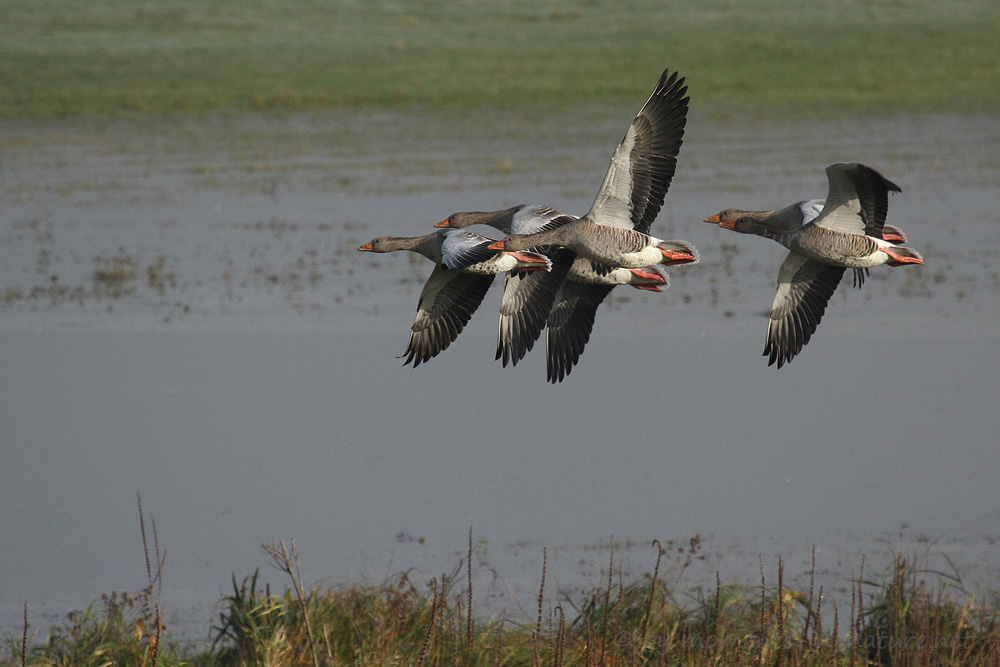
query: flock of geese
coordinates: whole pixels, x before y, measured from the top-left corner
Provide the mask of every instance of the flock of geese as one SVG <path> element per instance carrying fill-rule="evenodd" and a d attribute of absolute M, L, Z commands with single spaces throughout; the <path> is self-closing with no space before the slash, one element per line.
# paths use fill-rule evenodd
<path fill-rule="evenodd" d="M 546 330 L 547 380 L 560 383 L 576 365 L 590 337 L 597 309 L 614 287 L 625 284 L 641 290 L 661 291 L 669 285 L 665 266 L 697 263 L 700 255 L 689 241 L 657 239 L 649 233 L 674 175 L 686 121 L 689 100 L 683 78 L 665 71 L 613 154 L 606 176 L 588 213 L 579 218 L 543 205 L 520 205 L 499 211 L 455 213 L 434 226 L 439 229 L 420 237 L 377 237 L 357 250 L 382 253 L 405 250 L 421 254 L 436 264 L 422 290 L 406 350 L 404 364 L 426 362 L 452 344 L 481 304 L 496 274 L 506 274 L 499 318 L 496 360 L 516 365 Z M 900 192 L 900 188 L 870 167 L 857 163 L 836 163 L 826 168 L 829 185 L 827 199 L 798 202 L 780 210 L 758 211 L 727 209 L 704 220 L 730 230 L 772 239 L 790 250 L 778 273 L 777 292 L 770 311 L 764 354 L 779 368 L 793 359 L 810 339 L 846 269 L 854 269 L 854 286 L 862 286 L 870 266 L 924 264 L 918 252 L 897 244 L 907 241 L 900 229 L 885 224 L 889 192 Z M 473 225 L 488 225 L 507 235 L 500 241 L 464 229 Z"/>

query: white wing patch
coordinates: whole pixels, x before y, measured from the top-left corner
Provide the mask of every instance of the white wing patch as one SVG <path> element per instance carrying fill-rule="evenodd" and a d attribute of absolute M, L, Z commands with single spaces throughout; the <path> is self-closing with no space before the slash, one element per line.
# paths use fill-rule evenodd
<path fill-rule="evenodd" d="M 815 199 L 801 203 L 800 205 L 800 209 L 803 215 L 802 225 L 810 223 L 818 217 L 824 206 L 825 200 L 819 199 Z"/>

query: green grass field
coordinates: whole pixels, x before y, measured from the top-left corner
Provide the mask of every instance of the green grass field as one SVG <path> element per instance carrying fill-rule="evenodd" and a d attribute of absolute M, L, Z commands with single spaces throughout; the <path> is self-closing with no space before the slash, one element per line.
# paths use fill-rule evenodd
<path fill-rule="evenodd" d="M 778 113 L 994 113 L 1000 110 L 1000 4 L 992 0 L 885 0 L 746 0 L 624 0 L 579 0 L 539 3 L 517 0 L 390 2 L 235 0 L 163 0 L 153 3 L 112 0 L 73 3 L 50 0 L 6 0 L 0 30 L 0 118 L 111 114 L 125 110 L 152 114 L 325 109 L 496 107 L 538 112 L 565 107 L 567 99 L 586 104 L 635 104 L 666 66 L 687 76 L 693 102 L 753 113 L 772 108 Z"/>

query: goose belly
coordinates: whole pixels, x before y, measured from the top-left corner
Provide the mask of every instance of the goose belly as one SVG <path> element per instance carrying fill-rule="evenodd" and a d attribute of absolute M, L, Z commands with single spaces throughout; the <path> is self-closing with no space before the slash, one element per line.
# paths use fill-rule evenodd
<path fill-rule="evenodd" d="M 480 275 L 494 275 L 500 273 L 504 273 L 520 267 L 521 263 L 516 258 L 506 253 L 504 253 L 492 259 L 471 265 L 461 270 L 465 273 Z"/>
<path fill-rule="evenodd" d="M 633 268 L 643 268 L 653 266 L 662 262 L 665 256 L 654 246 L 647 246 L 639 250 L 631 252 L 617 251 L 604 251 L 591 248 L 573 248 L 580 255 L 606 265 L 620 267 L 628 269 Z"/>
<path fill-rule="evenodd" d="M 869 243 L 870 239 L 864 235 L 853 238 L 847 237 L 839 243 L 819 244 L 803 243 L 798 240 L 788 245 L 789 249 L 816 261 L 828 265 L 849 268 L 865 268 L 877 266 L 886 263 L 890 257 L 885 253 L 880 251 L 875 243 Z"/>

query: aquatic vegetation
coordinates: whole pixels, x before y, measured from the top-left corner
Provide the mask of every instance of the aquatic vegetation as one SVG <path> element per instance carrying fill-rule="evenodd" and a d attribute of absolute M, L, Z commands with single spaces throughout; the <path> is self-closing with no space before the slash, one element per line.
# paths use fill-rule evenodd
<path fill-rule="evenodd" d="M 202 665 L 206 666 L 434 665 L 762 665 L 989 665 L 1000 661 L 1000 599 L 979 600 L 963 591 L 958 573 L 929 572 L 914 561 L 897 557 L 883 580 L 860 575 L 852 583 L 849 609 L 825 601 L 823 587 L 798 590 L 786 586 L 781 558 L 777 565 L 777 581 L 768 580 L 762 561 L 760 586 L 716 583 L 713 590 L 680 591 L 679 583 L 685 569 L 702 554 L 698 535 L 682 546 L 654 544 L 654 571 L 635 581 L 626 581 L 612 545 L 605 584 L 576 601 L 547 591 L 544 549 L 535 616 L 531 618 L 483 618 L 477 613 L 473 593 L 473 564 L 484 543 L 473 543 L 471 530 L 467 556 L 451 571 L 420 585 L 406 571 L 380 583 L 306 589 L 301 579 L 297 549 L 283 540 L 261 547 L 293 585 L 280 594 L 258 584 L 259 571 L 238 581 L 233 575 L 233 593 L 222 600 L 218 623 L 211 628 L 212 646 L 205 650 L 171 640 L 157 606 L 164 558 L 157 545 L 148 587 L 139 593 L 104 596 L 99 607 L 71 613 L 64 624 L 53 627 L 41 644 L 29 644 L 27 635 L 5 639 L 10 655 L 0 665 Z"/>
<path fill-rule="evenodd" d="M 109 258 L 98 256 L 93 259 L 94 268 L 93 273 L 93 292 L 96 297 L 109 296 L 113 298 L 118 298 L 134 290 L 134 282 L 136 261 L 123 253 Z"/>

